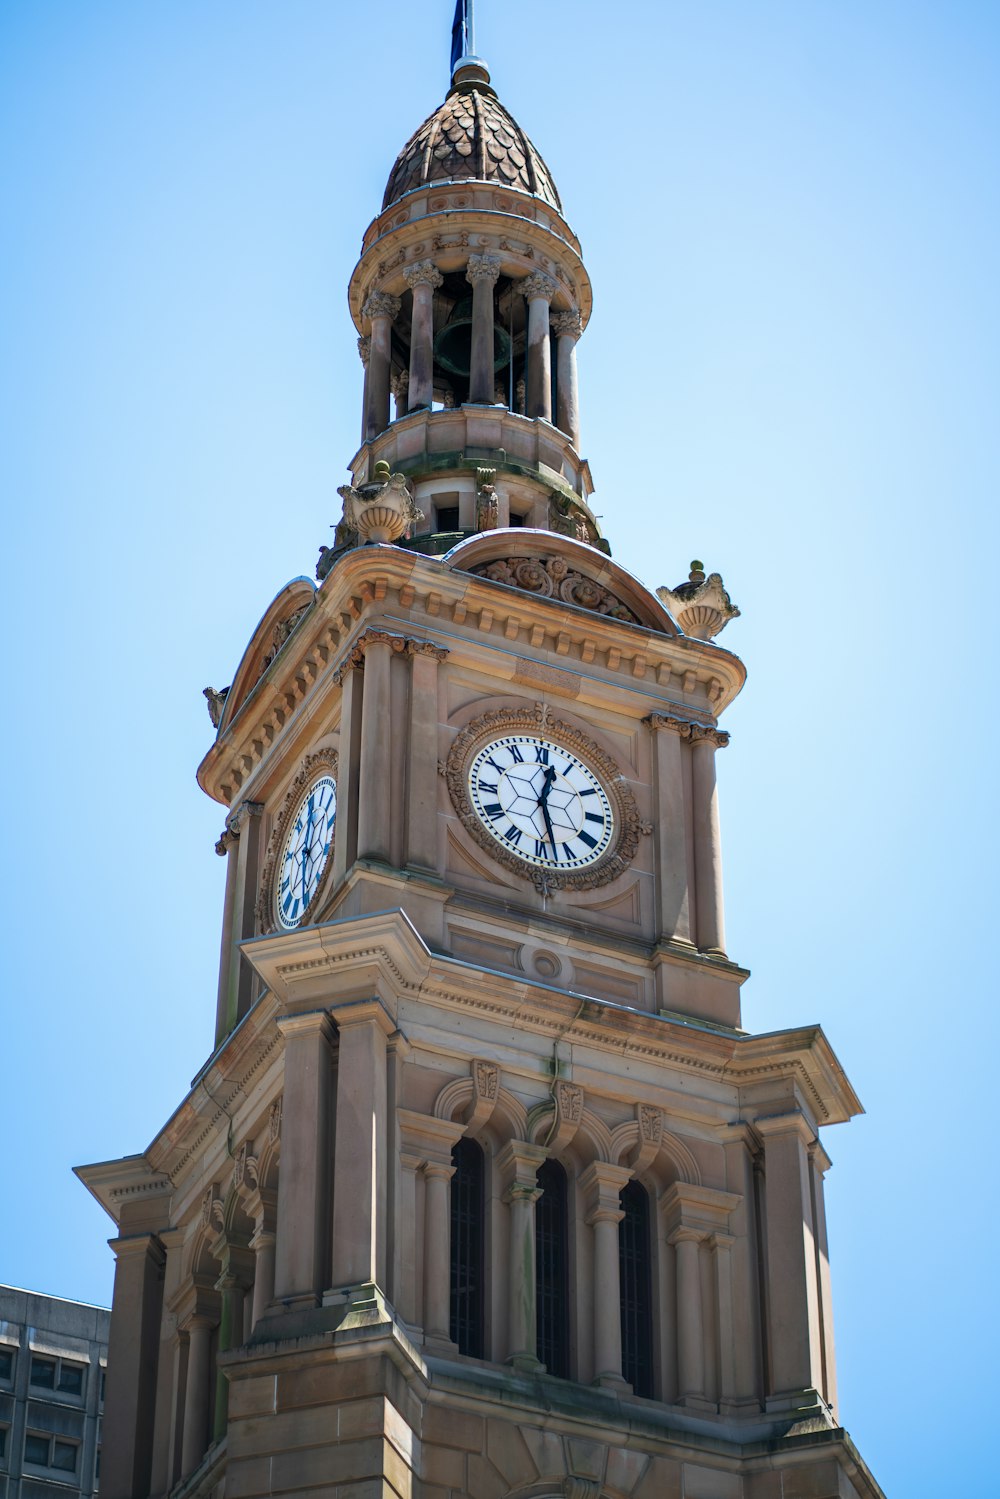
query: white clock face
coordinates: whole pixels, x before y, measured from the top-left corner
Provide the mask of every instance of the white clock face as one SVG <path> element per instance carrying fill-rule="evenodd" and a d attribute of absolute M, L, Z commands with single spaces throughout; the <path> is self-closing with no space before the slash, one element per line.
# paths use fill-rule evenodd
<path fill-rule="evenodd" d="M 318 887 L 332 847 L 336 806 L 336 785 L 331 775 L 323 775 L 313 782 L 301 799 L 290 822 L 276 871 L 275 914 L 279 927 L 292 931 L 299 925 Z"/>
<path fill-rule="evenodd" d="M 570 871 L 585 869 L 606 855 L 615 833 L 614 812 L 600 779 L 583 760 L 554 741 L 531 734 L 514 734 L 492 740 L 474 756 L 468 771 L 469 796 L 477 818 L 497 843 L 525 862 L 548 869 Z"/>

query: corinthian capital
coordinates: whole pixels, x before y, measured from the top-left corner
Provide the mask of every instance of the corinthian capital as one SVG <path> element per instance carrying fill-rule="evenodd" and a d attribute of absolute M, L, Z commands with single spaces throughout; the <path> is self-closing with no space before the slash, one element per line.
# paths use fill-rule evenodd
<path fill-rule="evenodd" d="M 519 288 L 523 296 L 529 301 L 536 299 L 542 299 L 550 303 L 558 289 L 557 284 L 552 278 L 537 270 L 519 282 Z"/>
<path fill-rule="evenodd" d="M 499 277 L 502 264 L 498 258 L 483 254 L 470 255 L 466 271 L 466 278 L 469 283 L 474 285 L 480 281 L 487 281 L 493 286 Z"/>
<path fill-rule="evenodd" d="M 358 352 L 364 366 L 367 367 L 369 362 L 371 349 L 371 337 L 366 335 L 358 338 L 357 342 Z"/>
<path fill-rule="evenodd" d="M 428 259 L 414 263 L 404 271 L 404 278 L 411 291 L 417 284 L 426 284 L 437 290 L 442 284 L 444 278 L 431 259 Z"/>
<path fill-rule="evenodd" d="M 391 322 L 397 317 L 401 306 L 400 299 L 385 292 L 375 291 L 369 295 L 362 309 L 362 316 L 373 320 L 382 317 L 388 318 Z"/>
<path fill-rule="evenodd" d="M 581 336 L 583 327 L 581 313 L 575 309 L 568 311 L 558 312 L 551 317 L 550 324 L 552 331 L 558 336 L 567 335 L 577 339 Z"/>

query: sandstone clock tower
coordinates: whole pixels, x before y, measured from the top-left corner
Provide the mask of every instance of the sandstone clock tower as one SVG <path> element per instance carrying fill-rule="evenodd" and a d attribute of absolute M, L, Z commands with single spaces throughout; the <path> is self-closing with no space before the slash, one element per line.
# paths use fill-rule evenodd
<path fill-rule="evenodd" d="M 117 1224 L 102 1483 L 105 1499 L 170 1495 L 569 1499 L 872 1499 L 881 1493 L 838 1421 L 820 1130 L 860 1112 L 858 1100 L 818 1026 L 756 1036 L 742 1025 L 741 968 L 726 949 L 715 759 L 729 738 L 718 722 L 744 683 L 744 666 L 717 638 L 736 612 L 719 578 L 694 562 L 688 582 L 655 595 L 613 561 L 590 506 L 591 474 L 582 453 L 575 349 L 591 314 L 591 284 L 549 168 L 499 99 L 481 59 L 459 56 L 449 94 L 398 155 L 348 288 L 363 370 L 362 435 L 332 547 L 322 547 L 316 582 L 298 577 L 276 594 L 225 692 L 207 691 L 216 737 L 199 770 L 200 785 L 226 809 L 217 850 L 227 861 L 215 1048 L 180 1107 L 145 1151 L 79 1171 Z"/>

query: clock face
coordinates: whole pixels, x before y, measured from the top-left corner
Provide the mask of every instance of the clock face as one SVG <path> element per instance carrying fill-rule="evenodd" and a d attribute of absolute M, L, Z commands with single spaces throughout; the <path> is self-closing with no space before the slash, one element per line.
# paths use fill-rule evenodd
<path fill-rule="evenodd" d="M 482 826 L 499 845 L 527 863 L 547 870 L 580 871 L 598 862 L 608 851 L 615 834 L 615 820 L 611 801 L 596 773 L 578 756 L 554 741 L 531 733 L 516 733 L 490 740 L 473 758 L 468 769 L 468 792 L 474 812 Z"/>
<path fill-rule="evenodd" d="M 278 925 L 285 930 L 293 930 L 299 925 L 318 887 L 332 848 L 336 807 L 336 784 L 329 774 L 318 777 L 307 789 L 291 817 L 275 875 L 275 915 Z"/>

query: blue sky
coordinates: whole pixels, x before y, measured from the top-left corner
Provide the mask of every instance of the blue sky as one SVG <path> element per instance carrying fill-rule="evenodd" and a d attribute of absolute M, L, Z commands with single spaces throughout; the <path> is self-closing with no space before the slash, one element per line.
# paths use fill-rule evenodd
<path fill-rule="evenodd" d="M 992 1171 L 996 791 L 992 563 L 997 544 L 1000 207 L 1000 9 L 989 3 L 718 3 L 609 5 L 480 0 L 478 38 L 501 94 L 551 165 L 595 286 L 595 314 L 579 348 L 584 444 L 614 555 L 652 586 L 681 581 L 693 556 L 722 571 L 742 614 L 722 639 L 748 662 L 750 681 L 725 720 L 734 740 L 720 762 L 730 952 L 751 969 L 743 1018 L 755 1031 L 820 1020 L 869 1112 L 826 1134 L 842 1418 L 889 1495 L 985 1494 L 996 1489 L 985 1416 L 997 1332 Z M 223 869 L 212 848 L 223 819 L 193 781 L 211 734 L 201 687 L 227 684 L 258 616 L 285 580 L 314 569 L 357 438 L 361 380 L 345 286 L 396 151 L 446 89 L 451 0 L 379 5 L 8 0 L 0 6 L 0 140 L 3 200 L 0 379 L 8 632 L 5 754 L 9 851 L 4 863 L 6 1206 L 0 1229 L 0 1280 L 97 1301 L 111 1296 L 110 1225 L 69 1172 L 72 1165 L 140 1150 L 170 1113 L 211 1047 Z"/>

